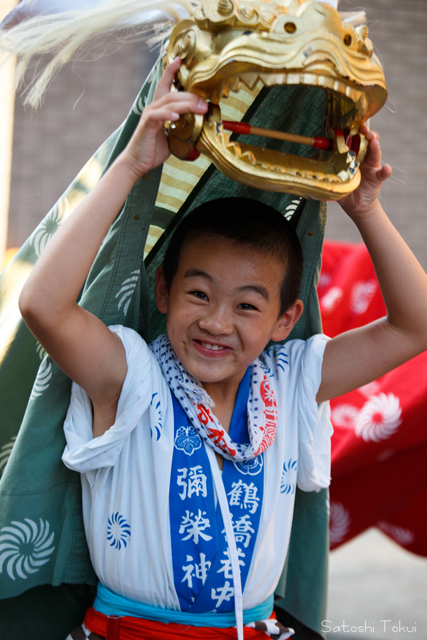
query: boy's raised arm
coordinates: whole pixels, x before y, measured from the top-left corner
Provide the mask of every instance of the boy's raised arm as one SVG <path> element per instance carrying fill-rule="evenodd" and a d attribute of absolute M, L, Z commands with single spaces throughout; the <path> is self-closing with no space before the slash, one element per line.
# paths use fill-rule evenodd
<path fill-rule="evenodd" d="M 153 103 L 145 108 L 135 132 L 127 146 L 99 182 L 52 238 L 33 270 L 22 291 L 19 304 L 22 315 L 30 329 L 60 368 L 86 391 L 93 402 L 95 413 L 108 415 L 107 419 L 94 422 L 94 434 L 99 435 L 113 423 L 120 391 L 126 374 L 126 361 L 122 342 L 100 320 L 77 304 L 77 299 L 104 237 L 119 212 L 132 188 L 141 176 L 165 161 L 169 155 L 164 126 L 165 120 L 177 120 L 181 113 L 204 113 L 207 109 L 206 103 L 195 96 L 184 92 L 170 93 L 172 81 L 181 62 L 178 58 L 166 70 L 158 86 Z M 109 425 L 98 429 L 98 423 Z"/>
<path fill-rule="evenodd" d="M 358 189 L 339 202 L 358 228 L 372 259 L 387 310 L 387 317 L 357 329 L 346 332 L 332 339 L 326 346 L 322 370 L 322 381 L 316 398 L 319 402 L 344 394 L 381 376 L 427 349 L 427 276 L 411 251 L 386 215 L 378 200 L 378 195 L 383 182 L 393 173 L 388 165 L 381 166 L 381 153 L 378 134 L 364 129 L 370 142 L 369 152 L 362 166 L 362 181 Z"/>

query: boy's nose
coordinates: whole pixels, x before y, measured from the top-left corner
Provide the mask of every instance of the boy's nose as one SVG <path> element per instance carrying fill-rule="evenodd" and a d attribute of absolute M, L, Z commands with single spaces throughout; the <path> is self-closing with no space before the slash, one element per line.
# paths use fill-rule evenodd
<path fill-rule="evenodd" d="M 199 321 L 199 327 L 202 329 L 207 331 L 213 335 L 230 335 L 234 329 L 228 313 L 222 308 L 216 308 L 208 311 Z"/>

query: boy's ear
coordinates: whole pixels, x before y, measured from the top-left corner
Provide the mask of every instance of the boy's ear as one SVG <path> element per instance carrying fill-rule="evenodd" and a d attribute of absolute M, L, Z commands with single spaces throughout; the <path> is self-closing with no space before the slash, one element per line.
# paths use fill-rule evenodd
<path fill-rule="evenodd" d="M 303 312 L 304 306 L 302 301 L 298 299 L 279 319 L 276 328 L 271 336 L 271 340 L 276 341 L 281 341 L 288 337 L 288 336 L 300 318 Z"/>
<path fill-rule="evenodd" d="M 164 274 L 163 267 L 159 266 L 156 270 L 155 277 L 155 298 L 157 307 L 160 312 L 165 314 L 167 313 L 168 291 Z"/>

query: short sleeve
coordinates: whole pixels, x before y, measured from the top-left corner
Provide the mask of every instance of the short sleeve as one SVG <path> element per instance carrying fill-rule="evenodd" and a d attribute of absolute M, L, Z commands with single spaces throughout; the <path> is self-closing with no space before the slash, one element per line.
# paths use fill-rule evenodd
<path fill-rule="evenodd" d="M 299 425 L 299 453 L 297 481 L 298 487 L 304 491 L 318 491 L 329 486 L 330 482 L 331 450 L 331 438 L 333 431 L 330 416 L 330 402 L 316 403 L 316 397 L 321 381 L 321 373 L 324 351 L 329 338 L 319 333 L 306 341 L 302 357 L 296 394 L 298 403 Z"/>
<path fill-rule="evenodd" d="M 121 452 L 125 441 L 149 406 L 151 398 L 153 355 L 147 344 L 134 330 L 118 325 L 113 325 L 108 328 L 120 337 L 125 349 L 127 365 L 127 372 L 123 385 L 119 401 L 115 423 L 100 437 L 93 439 L 92 424 L 92 411 L 91 402 L 85 391 L 75 383 L 72 384 L 71 398 L 69 407 L 64 424 L 64 431 L 67 444 L 62 457 L 64 464 L 68 467 L 81 473 L 113 466 Z"/>

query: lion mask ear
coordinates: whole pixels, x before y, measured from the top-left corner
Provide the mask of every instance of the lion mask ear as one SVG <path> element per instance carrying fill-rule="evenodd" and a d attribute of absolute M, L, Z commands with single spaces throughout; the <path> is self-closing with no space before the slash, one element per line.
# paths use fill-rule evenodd
<path fill-rule="evenodd" d="M 168 135 L 170 151 L 179 158 L 193 160 L 202 152 L 228 177 L 253 187 L 324 200 L 340 199 L 354 190 L 360 183 L 359 167 L 367 149 L 367 142 L 360 129 L 385 103 L 387 96 L 385 78 L 368 35 L 364 12 L 353 12 L 340 15 L 334 6 L 337 2 L 324 3 L 317 0 L 284 0 L 280 4 L 273 0 L 202 0 L 193 17 L 179 23 L 172 32 L 167 57 L 169 62 L 179 55 L 182 60 L 175 87 L 193 93 L 210 102 L 211 106 L 206 116 L 188 114 L 169 124 Z M 312 87 L 326 94 L 326 114 L 321 151 L 315 155 L 303 152 L 293 155 L 277 151 L 277 146 L 261 140 L 258 146 L 231 139 L 228 130 L 237 124 L 223 121 L 221 107 L 232 93 L 236 99 L 243 86 L 255 95 L 263 86 L 271 87 L 276 85 Z M 272 139 L 282 132 L 239 130 L 238 133 L 253 133 Z M 318 149 L 317 138 L 312 138 L 310 144 Z"/>

